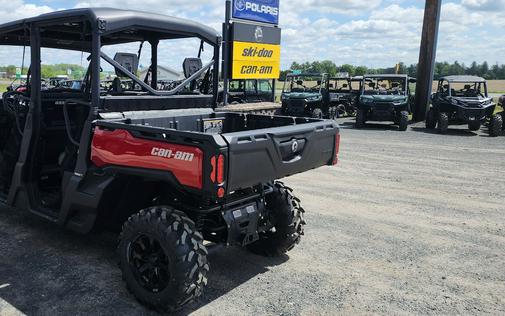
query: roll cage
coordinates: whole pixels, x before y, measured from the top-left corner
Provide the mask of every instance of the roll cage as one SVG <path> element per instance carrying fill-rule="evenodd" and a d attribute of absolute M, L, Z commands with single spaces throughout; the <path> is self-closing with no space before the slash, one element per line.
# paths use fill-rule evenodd
<path fill-rule="evenodd" d="M 318 92 L 320 93 L 323 88 L 326 88 L 326 84 L 328 80 L 328 74 L 288 74 L 284 83 L 283 92 Z M 313 87 L 308 87 L 303 84 L 306 82 L 312 82 Z M 314 83 L 314 78 L 315 79 L 315 86 Z"/>
<path fill-rule="evenodd" d="M 438 83 L 438 88 L 437 90 L 442 96 L 457 97 L 463 98 L 468 97 L 472 98 L 479 97 L 488 97 L 488 92 L 487 83 L 485 79 L 479 77 L 467 76 L 450 76 L 441 78 Z"/>
<path fill-rule="evenodd" d="M 76 161 L 69 161 L 69 168 L 75 177 L 83 177 L 91 166 L 89 159 L 94 122 L 108 112 L 118 113 L 139 110 L 158 110 L 193 107 L 217 107 L 219 56 L 221 36 L 213 29 L 192 21 L 151 13 L 105 8 L 88 8 L 55 12 L 0 25 L 0 45 L 29 47 L 31 59 L 26 89 L 19 93 L 19 97 L 14 98 L 19 104 L 26 107 L 26 113 L 23 121 L 18 119 L 16 110 L 16 124 L 22 137 L 17 161 L 6 201 L 12 205 L 19 196 L 20 188 L 25 188 L 31 206 L 40 204 L 41 186 L 39 182 L 43 158 L 51 162 L 58 159 L 52 154 L 61 152 L 62 148 L 44 151 L 49 157 L 39 157 L 38 152 L 46 146 L 68 147 Z M 204 42 L 212 47 L 213 59 L 206 65 L 189 67 L 184 80 L 169 90 L 158 90 L 157 70 L 158 66 L 158 45 L 161 40 L 184 39 L 199 38 L 201 43 L 197 58 L 187 58 L 192 60 L 199 59 Z M 89 53 L 89 65 L 80 91 L 42 91 L 41 62 L 41 48 L 52 48 Z M 112 45 L 134 43 L 147 42 L 151 45 L 150 81 L 137 78 L 125 65 L 108 56 L 102 51 L 102 47 Z M 112 95 L 104 92 L 100 76 L 102 60 L 112 65 L 119 72 L 140 88 L 135 93 L 118 95 Z M 203 73 L 209 82 L 208 93 L 185 93 L 184 86 L 193 85 Z M 47 135 L 57 133 L 57 137 L 64 136 L 65 130 L 69 140 L 59 139 L 52 139 Z M 60 133 L 62 119 L 65 123 L 64 130 Z M 46 135 L 43 141 L 40 135 Z"/>

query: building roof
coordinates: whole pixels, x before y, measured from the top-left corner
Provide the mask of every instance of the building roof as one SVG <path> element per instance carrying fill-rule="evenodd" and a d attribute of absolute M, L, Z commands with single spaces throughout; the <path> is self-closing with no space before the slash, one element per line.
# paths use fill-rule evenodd
<path fill-rule="evenodd" d="M 458 75 L 455 75 L 451 76 L 446 76 L 439 79 L 441 80 L 445 80 L 449 82 L 458 82 L 462 83 L 469 82 L 473 83 L 478 82 L 484 82 L 486 81 L 484 78 L 476 76 Z"/>
<path fill-rule="evenodd" d="M 153 39 L 170 39 L 197 37 L 214 46 L 218 46 L 221 40 L 218 32 L 214 29 L 193 21 L 159 14 L 140 11 L 126 10 L 110 8 L 83 8 L 51 12 L 34 17 L 15 21 L 0 25 L 0 44 L 15 45 L 27 45 L 29 41 L 29 29 L 32 24 L 45 24 L 42 36 L 42 47 L 55 47 L 80 50 L 90 46 L 83 43 L 91 41 L 91 30 L 84 28 L 80 22 L 89 22 L 92 27 L 98 26 L 100 31 L 103 45 L 110 45 Z M 56 26 L 52 30 L 51 26 Z M 106 36 L 111 34 L 115 36 Z"/>

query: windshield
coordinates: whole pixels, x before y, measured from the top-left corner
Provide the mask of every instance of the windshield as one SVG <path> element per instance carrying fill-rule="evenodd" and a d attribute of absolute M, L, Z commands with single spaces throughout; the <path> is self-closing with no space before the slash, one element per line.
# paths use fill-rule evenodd
<path fill-rule="evenodd" d="M 284 93 L 299 92 L 306 92 L 319 93 L 324 83 L 323 80 L 323 76 L 289 76 L 285 82 L 283 91 Z"/>
<path fill-rule="evenodd" d="M 366 95 L 406 95 L 407 91 L 407 80 L 404 78 L 371 78 L 369 77 L 364 79 L 363 94 Z"/>
<path fill-rule="evenodd" d="M 348 93 L 352 91 L 352 87 L 349 80 L 347 79 L 329 79 L 329 91 L 333 93 Z"/>
<path fill-rule="evenodd" d="M 450 95 L 456 97 L 486 97 L 487 93 L 487 88 L 485 83 L 479 82 L 460 82 L 462 83 L 455 82 L 451 82 L 450 85 Z M 443 89 L 447 92 L 448 86 L 444 84 Z"/>

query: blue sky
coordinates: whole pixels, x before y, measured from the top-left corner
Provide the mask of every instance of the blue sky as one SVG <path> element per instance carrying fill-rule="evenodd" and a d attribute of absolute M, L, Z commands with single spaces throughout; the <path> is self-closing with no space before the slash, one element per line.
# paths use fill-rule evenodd
<path fill-rule="evenodd" d="M 424 5 L 424 1 L 416 0 L 281 0 L 280 25 L 283 29 L 282 65 L 285 69 L 294 61 L 301 62 L 328 59 L 338 64 L 347 63 L 372 67 L 389 67 L 400 61 L 408 64 L 417 62 Z M 505 63 L 505 44 L 502 35 L 505 28 L 505 0 L 443 0 L 442 17 L 437 60 L 452 62 L 456 60 L 468 64 L 473 61 L 495 63 Z M 0 23 L 59 9 L 92 6 L 107 6 L 145 10 L 198 20 L 219 30 L 224 14 L 224 0 L 142 0 L 72 0 L 68 1 L 54 0 L 0 0 Z M 19 50 L 15 51 L 0 46 L 0 64 L 18 63 L 12 61 L 13 56 L 19 55 Z M 46 63 L 69 62 L 70 55 L 56 54 L 47 54 Z M 172 66 L 180 63 L 170 58 L 177 52 L 173 51 L 166 58 L 165 65 Z M 184 47 L 184 54 L 190 52 L 189 48 Z"/>

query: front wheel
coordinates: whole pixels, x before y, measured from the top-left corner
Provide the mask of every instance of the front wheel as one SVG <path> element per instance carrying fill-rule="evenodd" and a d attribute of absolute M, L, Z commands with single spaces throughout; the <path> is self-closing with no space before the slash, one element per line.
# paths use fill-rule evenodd
<path fill-rule="evenodd" d="M 260 234 L 259 240 L 247 246 L 250 251 L 257 254 L 269 256 L 279 256 L 294 248 L 300 241 L 301 237 L 304 233 L 303 227 L 306 223 L 304 220 L 304 210 L 300 205 L 300 201 L 292 194 L 292 190 L 280 182 L 276 181 L 273 185 L 273 192 L 269 194 L 265 197 L 267 213 L 274 227 L 269 230 Z"/>
<path fill-rule="evenodd" d="M 402 111 L 400 112 L 399 125 L 399 130 L 402 131 L 406 131 L 408 127 L 409 117 L 409 115 L 407 111 Z"/>
<path fill-rule="evenodd" d="M 321 109 L 320 108 L 316 108 L 314 109 L 313 109 L 311 114 L 312 118 L 321 119 L 323 118 L 323 113 Z"/>
<path fill-rule="evenodd" d="M 328 118 L 334 120 L 342 116 L 340 114 L 338 111 L 336 106 L 330 106 L 328 110 Z"/>
<path fill-rule="evenodd" d="M 183 213 L 168 207 L 151 207 L 131 216 L 123 226 L 118 245 L 119 265 L 128 289 L 143 304 L 151 308 L 171 312 L 177 310 L 200 295 L 207 282 L 207 275 L 209 268 L 207 261 L 207 251 L 203 244 L 202 235 L 196 231 L 194 222 Z"/>
<path fill-rule="evenodd" d="M 431 109 L 427 112 L 426 121 L 426 128 L 429 129 L 435 129 L 437 124 L 437 122 L 435 112 L 433 109 Z"/>
<path fill-rule="evenodd" d="M 363 110 L 361 109 L 357 109 L 355 121 L 355 128 L 363 128 L 365 124 L 365 114 Z"/>
<path fill-rule="evenodd" d="M 440 134 L 444 134 L 446 133 L 448 129 L 449 121 L 448 114 L 444 112 L 440 112 L 438 116 L 438 131 Z"/>
<path fill-rule="evenodd" d="M 499 136 L 502 132 L 503 126 L 503 119 L 502 115 L 498 114 L 496 114 L 492 116 L 489 126 L 489 135 L 493 137 Z"/>

